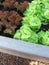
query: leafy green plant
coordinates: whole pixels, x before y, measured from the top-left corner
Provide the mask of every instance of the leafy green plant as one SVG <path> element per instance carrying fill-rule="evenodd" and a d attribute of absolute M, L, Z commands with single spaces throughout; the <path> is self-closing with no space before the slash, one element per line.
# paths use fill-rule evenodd
<path fill-rule="evenodd" d="M 49 30 L 45 32 L 43 31 L 41 31 L 38 33 L 39 43 L 41 43 L 41 44 L 49 46 Z"/>
<path fill-rule="evenodd" d="M 41 31 L 38 33 L 38 37 L 39 43 L 42 43 L 42 39 L 45 34 L 45 32 L 44 31 Z"/>
<path fill-rule="evenodd" d="M 49 11 L 49 1 L 47 0 L 35 0 L 30 3 L 29 4 L 28 9 L 27 7 L 25 13 L 24 11 L 24 16 L 27 16 L 25 17 L 29 16 L 33 15 L 31 16 L 36 16 L 37 17 L 41 20 L 42 24 L 46 24 L 45 25 L 49 23 L 49 13 L 48 15 Z M 47 21 L 47 19 L 48 19 L 48 20 Z"/>
<path fill-rule="evenodd" d="M 26 17 L 24 17 L 22 23 L 22 25 L 27 24 L 31 27 L 29 28 L 32 28 L 33 31 L 38 31 L 39 30 L 41 26 L 41 22 L 39 18 L 38 17 L 28 16 Z"/>
<path fill-rule="evenodd" d="M 49 31 L 46 31 L 43 37 L 42 38 L 42 44 L 49 46 Z"/>
<path fill-rule="evenodd" d="M 18 30 L 17 30 L 15 35 L 14 36 L 15 39 L 17 39 L 29 42 L 38 43 L 38 35 L 33 31 L 32 31 L 28 25 L 24 25 Z"/>
<path fill-rule="evenodd" d="M 43 31 L 38 32 L 38 33 L 36 32 L 40 30 L 38 29 L 40 29 L 42 25 L 46 25 L 49 24 L 49 0 L 35 0 L 30 3 L 28 3 L 29 5 L 24 12 L 24 16 L 22 20 L 22 27 L 18 30 L 14 36 L 15 39 L 23 40 L 28 42 L 39 43 L 49 46 L 49 31 L 45 31 L 47 32 Z"/>

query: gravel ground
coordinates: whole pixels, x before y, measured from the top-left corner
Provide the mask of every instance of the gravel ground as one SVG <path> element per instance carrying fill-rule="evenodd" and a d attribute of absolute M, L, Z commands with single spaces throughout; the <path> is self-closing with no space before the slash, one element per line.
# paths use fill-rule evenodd
<path fill-rule="evenodd" d="M 0 65 L 49 65 L 49 64 L 44 63 L 35 61 L 30 60 L 18 57 L 6 54 L 0 52 Z"/>
<path fill-rule="evenodd" d="M 30 60 L 21 58 L 19 57 L 14 56 L 2 53 L 0 53 L 0 65 L 29 65 Z"/>

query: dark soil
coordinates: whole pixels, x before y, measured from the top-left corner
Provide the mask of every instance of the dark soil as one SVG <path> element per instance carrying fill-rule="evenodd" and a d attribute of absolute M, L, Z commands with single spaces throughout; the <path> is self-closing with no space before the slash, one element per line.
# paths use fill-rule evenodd
<path fill-rule="evenodd" d="M 29 63 L 31 60 L 26 59 L 14 56 L 2 53 L 0 53 L 0 65 L 29 65 Z"/>

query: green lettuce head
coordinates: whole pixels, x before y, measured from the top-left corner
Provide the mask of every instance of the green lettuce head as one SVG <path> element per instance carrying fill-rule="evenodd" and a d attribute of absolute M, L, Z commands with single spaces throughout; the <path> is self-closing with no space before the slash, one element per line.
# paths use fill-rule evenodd
<path fill-rule="evenodd" d="M 38 33 L 39 43 L 42 43 L 44 45 L 49 46 L 49 31 L 43 32 L 45 31 L 41 31 Z"/>
<path fill-rule="evenodd" d="M 42 39 L 45 34 L 45 32 L 44 31 L 41 31 L 38 33 L 38 37 L 39 43 L 42 43 Z"/>
<path fill-rule="evenodd" d="M 45 45 L 49 46 L 49 31 L 46 31 L 42 39 L 42 43 Z"/>
<path fill-rule="evenodd" d="M 30 26 L 30 28 L 34 31 L 38 31 L 39 30 L 41 26 L 41 22 L 39 18 L 38 17 L 28 16 L 24 18 L 23 17 L 22 25 L 26 24 Z"/>
<path fill-rule="evenodd" d="M 38 43 L 38 35 L 33 31 L 32 31 L 28 25 L 24 25 L 18 30 L 17 30 L 14 36 L 14 40 L 15 39 L 21 40 L 34 43 Z"/>

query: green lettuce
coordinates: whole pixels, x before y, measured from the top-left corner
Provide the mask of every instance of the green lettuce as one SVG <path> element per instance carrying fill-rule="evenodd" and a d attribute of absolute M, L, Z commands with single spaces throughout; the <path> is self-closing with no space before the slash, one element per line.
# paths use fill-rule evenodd
<path fill-rule="evenodd" d="M 30 26 L 30 28 L 34 31 L 38 31 L 39 30 L 41 26 L 41 22 L 39 18 L 38 17 L 28 16 L 26 17 L 24 17 L 22 23 L 22 25 L 26 24 Z"/>
<path fill-rule="evenodd" d="M 45 32 L 44 31 L 41 31 L 38 33 L 38 37 L 39 43 L 42 43 L 42 39 L 45 34 Z"/>
<path fill-rule="evenodd" d="M 44 31 L 40 31 L 38 34 L 39 42 L 40 43 L 44 45 L 49 46 L 49 30 L 45 32 Z"/>
<path fill-rule="evenodd" d="M 38 43 L 38 35 L 33 31 L 32 31 L 28 25 L 24 25 L 18 30 L 17 30 L 14 36 L 14 39 L 17 39 L 25 41 L 34 43 Z"/>
<path fill-rule="evenodd" d="M 47 45 L 45 46 L 49 46 L 49 31 L 46 31 L 42 39 L 42 44 Z"/>
<path fill-rule="evenodd" d="M 34 17 L 35 16 L 39 18 L 41 20 L 42 24 L 46 25 L 49 24 L 49 1 L 47 0 L 35 0 L 30 3 L 29 4 L 28 9 L 27 7 L 25 13 L 24 11 L 24 15 L 25 17 L 29 16 L 33 16 Z"/>

